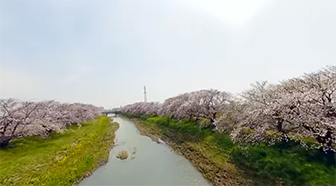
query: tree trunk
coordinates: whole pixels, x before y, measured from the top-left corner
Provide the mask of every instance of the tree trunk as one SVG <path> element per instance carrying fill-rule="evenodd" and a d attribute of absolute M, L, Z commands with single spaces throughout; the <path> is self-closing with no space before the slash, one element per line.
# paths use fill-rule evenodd
<path fill-rule="evenodd" d="M 287 134 L 283 129 L 282 127 L 284 120 L 285 119 L 279 119 L 277 123 L 277 128 L 280 133 L 281 133 L 282 137 L 282 141 L 288 142 L 290 140 Z"/>
<path fill-rule="evenodd" d="M 196 123 L 198 123 L 200 119 L 199 120 L 199 116 L 197 116 L 196 119 Z"/>
<path fill-rule="evenodd" d="M 334 147 L 332 145 L 333 138 L 332 134 L 333 134 L 331 129 L 329 128 L 328 128 L 326 133 L 323 137 L 323 135 L 317 135 L 316 140 L 321 144 L 322 144 L 323 151 L 327 152 L 330 151 L 334 152 L 336 151 Z"/>
<path fill-rule="evenodd" d="M 212 117 L 208 118 L 210 119 L 210 123 L 213 124 L 214 123 L 214 119 Z"/>
<path fill-rule="evenodd" d="M 0 148 L 3 148 L 7 147 L 11 139 L 9 138 L 5 139 L 1 139 L 0 142 Z"/>
<path fill-rule="evenodd" d="M 213 124 L 215 122 L 216 116 L 217 113 L 213 113 L 215 114 L 212 114 L 212 116 L 210 115 L 209 119 L 211 124 Z"/>
<path fill-rule="evenodd" d="M 213 119 L 217 119 L 216 118 L 217 113 L 214 113 L 213 115 Z"/>
<path fill-rule="evenodd" d="M 189 115 L 189 121 L 192 121 L 193 120 L 193 116 L 191 115 Z"/>
<path fill-rule="evenodd" d="M 320 145 L 321 143 L 322 147 L 320 148 L 322 148 L 324 152 L 331 151 L 335 153 L 336 151 L 336 150 L 332 145 L 334 139 L 333 134 L 333 130 L 332 132 L 331 128 L 328 128 L 326 133 L 325 134 L 325 135 L 318 134 L 318 133 L 313 127 L 306 125 L 302 123 L 301 126 L 302 126 L 307 130 L 311 132 L 316 136 L 315 138 Z"/>

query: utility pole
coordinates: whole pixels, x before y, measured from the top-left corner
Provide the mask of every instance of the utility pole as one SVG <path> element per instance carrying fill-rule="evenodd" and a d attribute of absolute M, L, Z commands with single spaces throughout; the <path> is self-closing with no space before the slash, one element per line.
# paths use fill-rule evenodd
<path fill-rule="evenodd" d="M 146 91 L 146 86 L 144 86 L 144 102 L 147 102 Z"/>

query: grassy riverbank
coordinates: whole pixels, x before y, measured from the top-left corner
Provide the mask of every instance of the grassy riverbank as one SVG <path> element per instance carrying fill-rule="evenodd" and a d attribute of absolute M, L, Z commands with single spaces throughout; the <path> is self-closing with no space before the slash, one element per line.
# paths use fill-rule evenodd
<path fill-rule="evenodd" d="M 200 129 L 195 122 L 185 121 L 174 121 L 167 118 L 161 118 L 156 116 L 150 117 L 142 116 L 140 117 L 127 115 L 134 120 L 141 133 L 148 136 L 157 141 L 159 137 L 166 142 L 177 152 L 183 155 L 193 163 L 196 168 L 198 168 L 205 178 L 209 179 L 214 185 L 314 185 L 335 185 L 336 181 L 335 176 L 336 172 L 335 165 L 335 158 L 333 155 L 329 156 L 318 150 L 305 150 L 295 143 L 279 144 L 268 146 L 262 144 L 257 146 L 233 144 L 227 135 L 214 132 L 209 129 Z"/>
<path fill-rule="evenodd" d="M 72 185 L 78 182 L 86 176 L 91 174 L 94 169 L 107 162 L 110 149 L 113 147 L 114 133 L 120 126 L 116 123 L 112 123 L 108 117 L 104 116 L 100 116 L 95 120 L 83 123 L 81 128 L 74 126 L 70 127 L 66 132 L 53 135 L 46 139 L 36 136 L 17 139 L 12 141 L 8 147 L 4 149 L 0 149 L 0 185 Z"/>

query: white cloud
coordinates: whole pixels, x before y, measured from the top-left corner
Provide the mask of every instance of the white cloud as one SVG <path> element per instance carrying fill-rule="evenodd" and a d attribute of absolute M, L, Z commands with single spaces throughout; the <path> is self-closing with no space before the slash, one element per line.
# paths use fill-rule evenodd
<path fill-rule="evenodd" d="M 287 0 L 183 0 L 154 0 L 144 1 L 132 0 L 94 1 L 64 1 L 52 0 L 50 1 L 29 1 L 30 9 L 21 2 L 9 1 L 1 19 L 2 55 L 9 61 L 0 61 L 8 66 L 0 67 L 0 95 L 21 98 L 55 99 L 62 101 L 91 103 L 106 106 L 117 106 L 143 99 L 142 87 L 146 84 L 148 91 L 148 100 L 162 101 L 166 98 L 184 92 L 206 88 L 216 88 L 222 90 L 237 92 L 249 88 L 249 84 L 258 80 L 269 80 L 273 82 L 316 70 L 335 61 L 335 1 L 299 0 L 295 1 Z"/>
<path fill-rule="evenodd" d="M 65 71 L 65 76 L 60 78 L 59 81 L 60 84 L 71 84 L 71 83 L 83 81 L 89 74 L 94 73 L 96 61 L 93 55 L 85 54 L 87 52 L 83 51 L 70 51 L 73 53 L 68 55 L 63 59 Z"/>
<path fill-rule="evenodd" d="M 257 13 L 262 7 L 266 5 L 269 1 L 265 0 L 209 0 L 186 0 L 184 3 L 197 9 L 200 9 L 214 16 L 218 19 L 228 24 L 238 26 L 242 25 L 249 19 Z"/>
<path fill-rule="evenodd" d="M 11 98 L 30 99 L 41 98 L 41 93 L 42 93 L 40 88 L 42 87 L 46 88 L 46 86 L 42 86 L 43 83 L 42 80 L 29 73 L 26 71 L 20 69 L 14 68 L 8 65 L 0 64 L 1 68 L 0 69 L 0 98 Z"/>

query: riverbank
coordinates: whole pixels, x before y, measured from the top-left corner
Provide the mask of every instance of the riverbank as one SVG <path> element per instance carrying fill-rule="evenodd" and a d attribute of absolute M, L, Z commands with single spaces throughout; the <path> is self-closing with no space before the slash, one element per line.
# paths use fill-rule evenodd
<path fill-rule="evenodd" d="M 36 136 L 22 138 L 13 140 L 8 147 L 4 149 L 0 149 L 0 185 L 72 185 L 77 183 L 85 177 L 90 175 L 96 168 L 106 163 L 108 159 L 109 153 L 112 147 L 115 136 L 114 132 L 118 129 L 119 125 L 113 122 L 106 116 L 100 116 L 94 120 L 82 123 L 82 127 L 72 126 L 63 133 L 54 134 L 46 139 Z"/>
<path fill-rule="evenodd" d="M 215 185 L 250 185 L 252 181 L 249 181 L 240 175 L 235 168 L 233 164 L 228 162 L 227 155 L 223 153 L 217 151 L 216 147 L 212 145 L 207 141 L 202 142 L 190 141 L 183 142 L 179 141 L 183 138 L 181 133 L 176 133 L 168 136 L 154 123 L 147 122 L 139 119 L 135 118 L 131 119 L 142 134 L 147 136 L 158 143 L 160 143 L 159 139 L 161 139 L 177 153 L 184 156 L 201 172 L 203 176 Z"/>
<path fill-rule="evenodd" d="M 335 185 L 336 181 L 335 176 L 336 171 L 334 161 L 334 156 L 326 156 L 324 153 L 317 150 L 307 150 L 294 143 L 282 144 L 277 144 L 273 146 L 267 146 L 262 144 L 257 146 L 233 144 L 227 135 L 214 132 L 209 129 L 200 129 L 195 122 L 189 121 L 174 121 L 167 118 L 128 115 L 134 122 L 143 135 L 147 135 L 157 142 L 159 138 L 164 140 L 175 151 L 185 156 L 203 175 L 207 179 L 215 185 Z"/>

